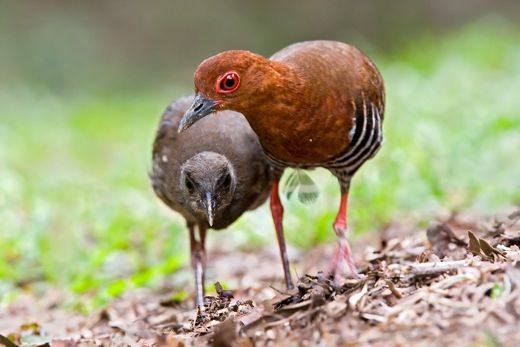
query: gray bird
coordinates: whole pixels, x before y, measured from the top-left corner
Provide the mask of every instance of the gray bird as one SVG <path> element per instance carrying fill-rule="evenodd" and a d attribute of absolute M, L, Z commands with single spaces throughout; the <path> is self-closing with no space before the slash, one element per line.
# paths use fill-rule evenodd
<path fill-rule="evenodd" d="M 267 162 L 262 148 L 255 133 L 241 114 L 231 111 L 219 112 L 216 117 L 207 117 L 183 133 L 178 133 L 179 121 L 192 102 L 195 96 L 188 96 L 173 102 L 162 116 L 153 147 L 153 164 L 150 176 L 153 189 L 159 198 L 168 206 L 179 213 L 185 218 L 190 236 L 191 261 L 195 277 L 195 302 L 197 306 L 203 304 L 206 255 L 204 242 L 207 228 L 222 229 L 230 225 L 246 211 L 260 206 L 267 198 L 273 178 L 272 169 Z"/>

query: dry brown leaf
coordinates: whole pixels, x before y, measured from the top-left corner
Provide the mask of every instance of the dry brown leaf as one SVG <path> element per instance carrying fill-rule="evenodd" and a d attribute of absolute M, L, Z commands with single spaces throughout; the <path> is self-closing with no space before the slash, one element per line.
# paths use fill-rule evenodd
<path fill-rule="evenodd" d="M 431 224 L 428 228 L 426 232 L 428 240 L 432 246 L 434 253 L 442 258 L 450 253 L 449 244 L 453 244 L 460 247 L 467 248 L 467 243 L 457 237 L 449 226 L 445 223 L 436 223 Z"/>
<path fill-rule="evenodd" d="M 471 252 L 476 255 L 481 255 L 481 251 L 480 244 L 477 237 L 474 234 L 474 233 L 468 230 L 469 244 L 468 248 L 470 252 Z"/>

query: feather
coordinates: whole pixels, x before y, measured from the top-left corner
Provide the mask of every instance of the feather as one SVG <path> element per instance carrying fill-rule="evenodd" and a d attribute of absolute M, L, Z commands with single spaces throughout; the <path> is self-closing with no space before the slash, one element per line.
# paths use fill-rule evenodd
<path fill-rule="evenodd" d="M 302 170 L 294 169 L 290 173 L 284 185 L 284 193 L 289 201 L 295 191 L 296 192 L 298 199 L 301 203 L 308 204 L 313 203 L 318 198 L 319 194 L 319 190 L 316 184 L 308 174 Z"/>

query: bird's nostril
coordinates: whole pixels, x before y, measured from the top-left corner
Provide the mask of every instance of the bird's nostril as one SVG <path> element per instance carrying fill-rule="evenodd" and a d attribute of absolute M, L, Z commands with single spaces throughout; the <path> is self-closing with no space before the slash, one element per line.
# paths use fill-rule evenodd
<path fill-rule="evenodd" d="M 200 103 L 199 104 L 198 103 L 194 109 L 195 112 L 197 112 L 201 110 L 203 105 L 204 104 Z"/>

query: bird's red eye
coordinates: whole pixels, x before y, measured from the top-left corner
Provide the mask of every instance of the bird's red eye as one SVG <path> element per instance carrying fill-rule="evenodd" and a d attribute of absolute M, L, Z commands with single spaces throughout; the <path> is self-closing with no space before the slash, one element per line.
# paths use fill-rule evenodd
<path fill-rule="evenodd" d="M 240 79 L 239 74 L 233 71 L 230 71 L 221 76 L 217 81 L 216 88 L 217 88 L 217 92 L 227 94 L 225 93 L 230 93 L 236 90 L 239 86 L 240 82 Z"/>

